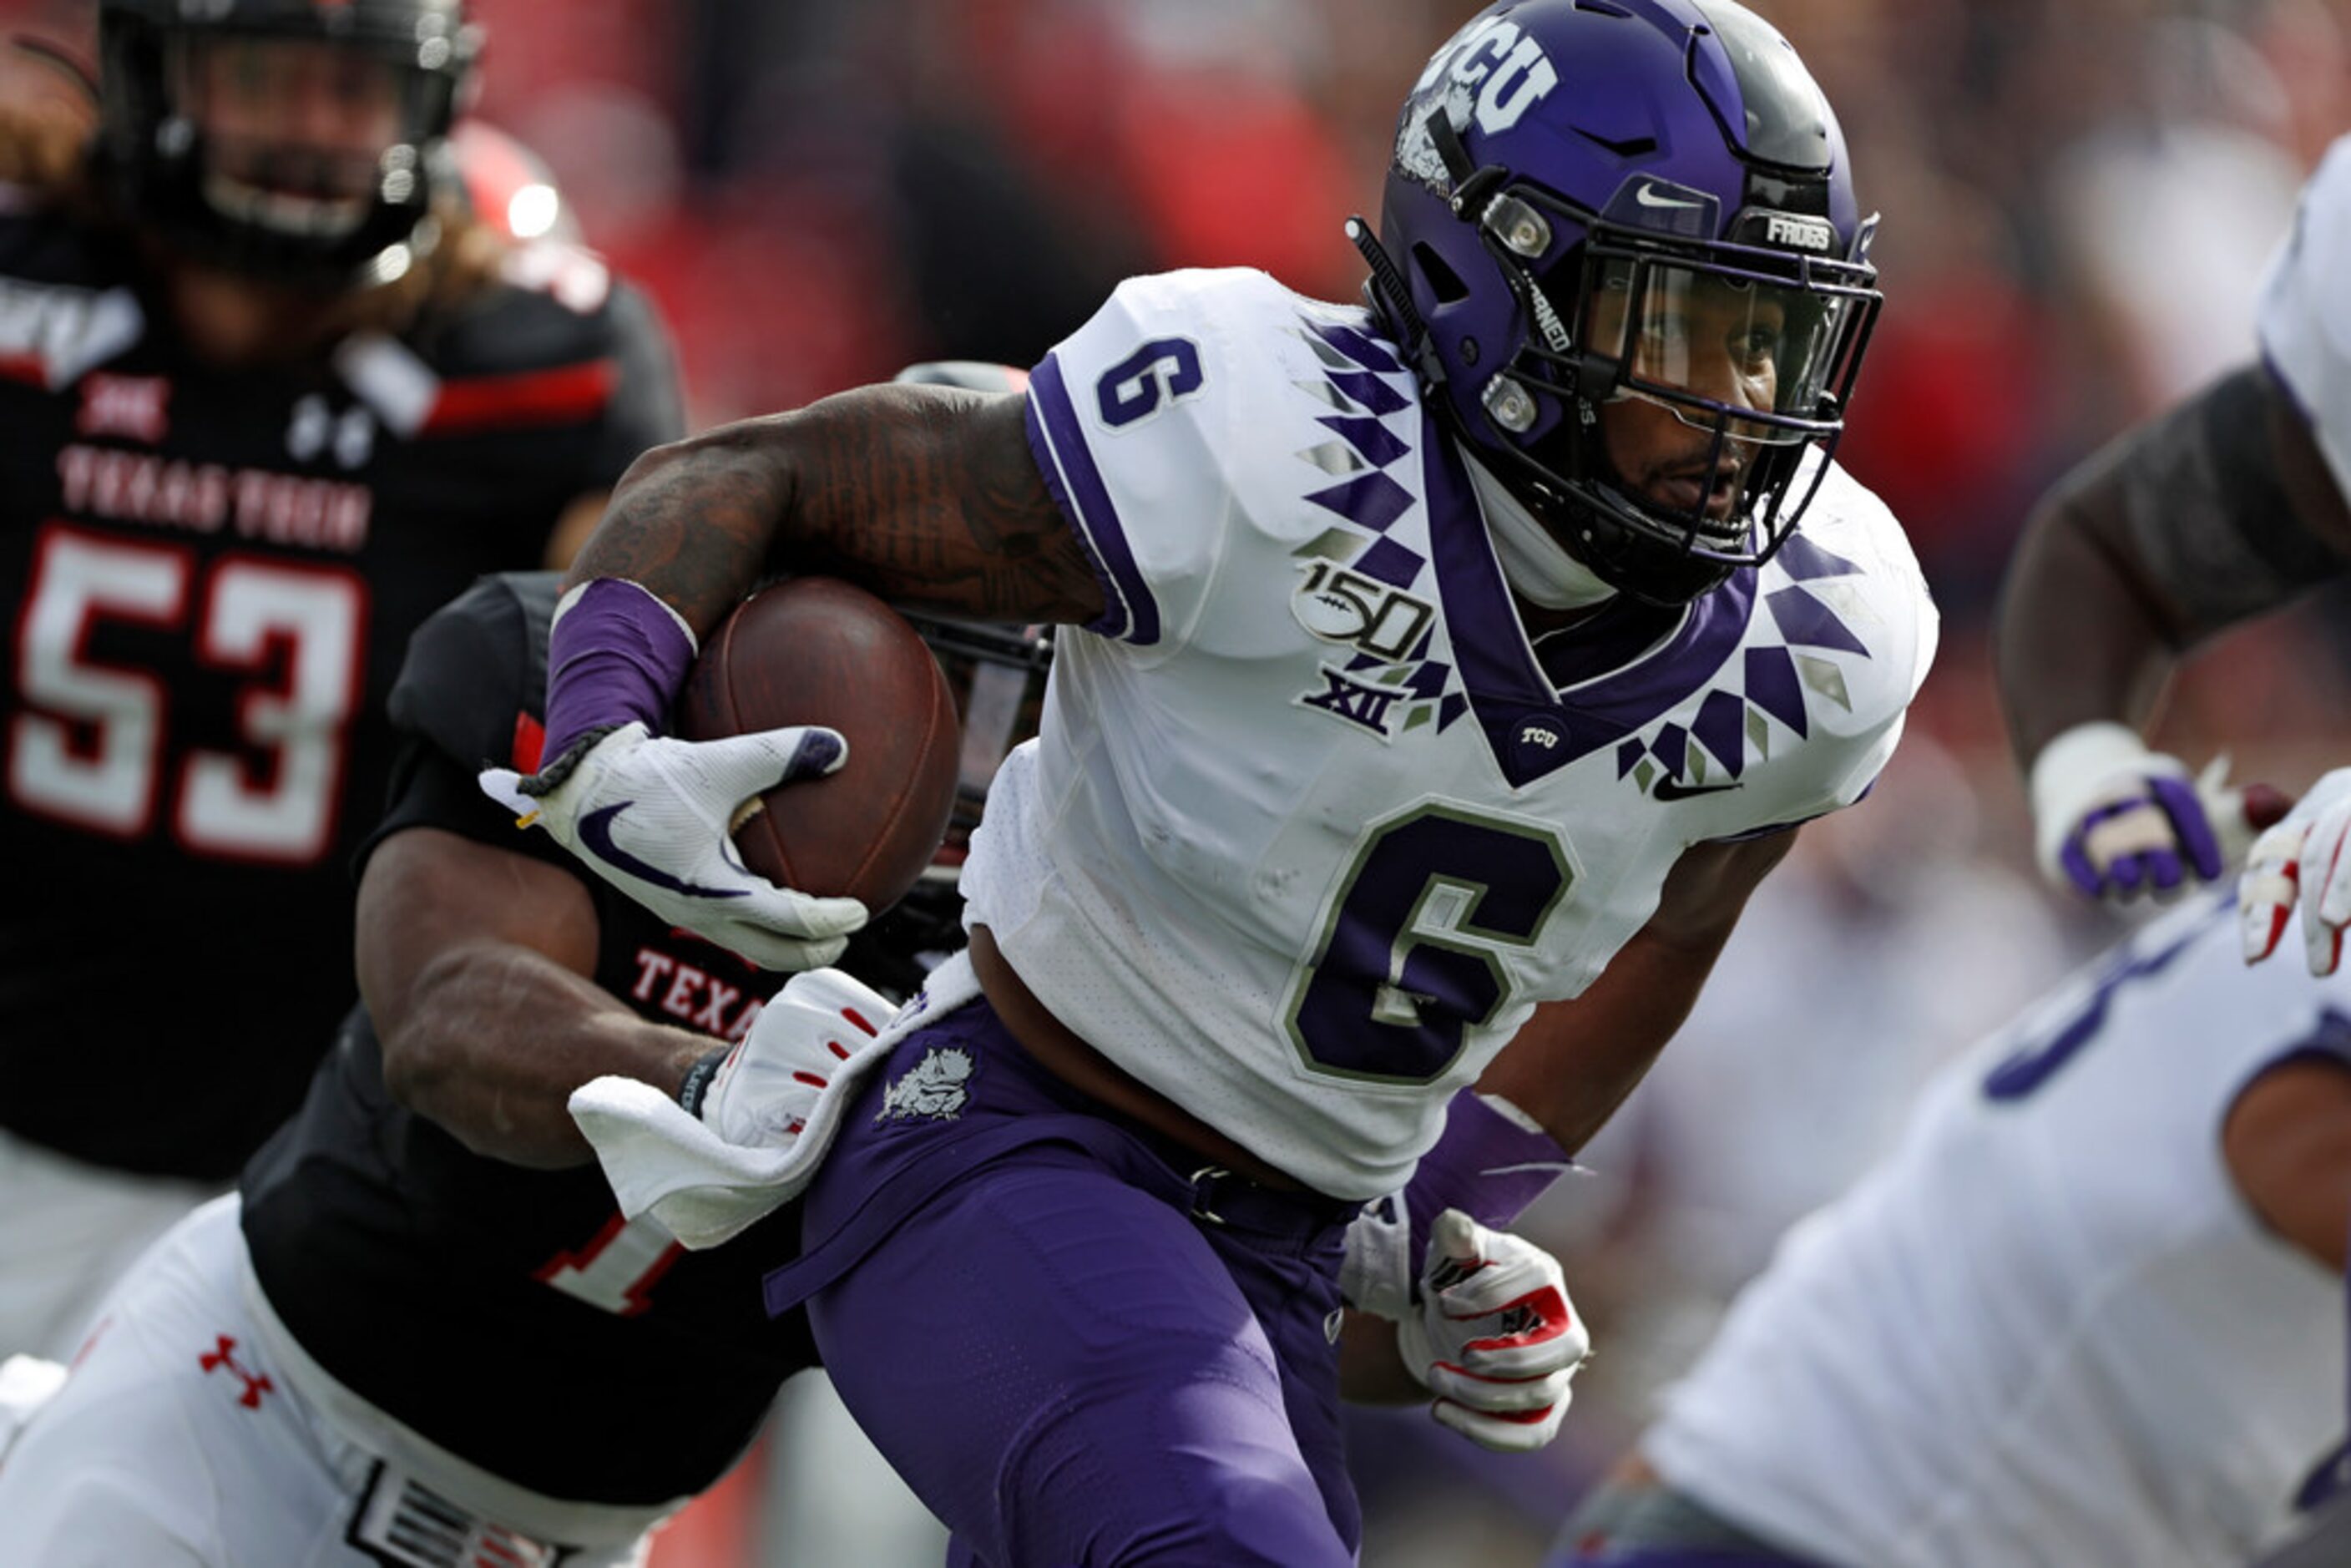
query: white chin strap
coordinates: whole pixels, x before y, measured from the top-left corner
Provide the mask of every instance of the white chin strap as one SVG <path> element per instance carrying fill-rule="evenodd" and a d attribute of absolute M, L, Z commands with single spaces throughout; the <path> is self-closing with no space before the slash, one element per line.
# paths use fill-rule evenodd
<path fill-rule="evenodd" d="M 1463 457 L 1504 575 L 1515 594 L 1541 608 L 1558 611 L 1583 608 L 1613 597 L 1616 591 L 1574 558 L 1473 454 L 1463 448 Z"/>

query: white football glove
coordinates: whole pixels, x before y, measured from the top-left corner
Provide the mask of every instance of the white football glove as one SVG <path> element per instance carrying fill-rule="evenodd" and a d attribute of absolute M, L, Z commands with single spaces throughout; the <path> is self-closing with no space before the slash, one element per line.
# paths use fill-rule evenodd
<path fill-rule="evenodd" d="M 2119 723 L 2095 722 L 2079 725 L 2052 739 L 2033 759 L 2029 783 L 2039 865 L 2051 882 L 2093 898 L 2118 904 L 2148 894 L 2160 897 L 2217 879 L 2247 851 L 2252 838 L 2242 795 L 2226 785 L 2227 758 L 2217 758 L 2198 777 L 2177 758 L 2149 750 L 2135 731 Z"/>
<path fill-rule="evenodd" d="M 1435 1222 L 1417 1304 L 1395 1286 L 1395 1263 L 1409 1228 L 1400 1196 L 1369 1205 L 1350 1229 L 1342 1291 L 1357 1309 L 1392 1318 L 1397 1324 L 1397 1348 L 1408 1370 L 1437 1396 L 1431 1414 L 1441 1424 L 1484 1447 L 1500 1451 L 1532 1451 L 1555 1437 L 1571 1401 L 1571 1380 L 1590 1352 L 1589 1334 L 1571 1304 L 1557 1259 L 1521 1237 L 1488 1229 L 1458 1209 L 1445 1210 Z"/>
<path fill-rule="evenodd" d="M 2311 975 L 2330 976 L 2339 966 L 2346 925 L 2351 924 L 2351 768 L 2333 770 L 2316 782 L 2287 816 L 2256 841 L 2237 887 L 2243 955 L 2248 964 L 2262 961 L 2275 950 L 2296 908 L 2301 912 L 2304 957 Z"/>
<path fill-rule="evenodd" d="M 777 784 L 831 773 L 845 759 L 845 743 L 835 730 L 799 726 L 703 742 L 651 737 L 644 724 L 632 721 L 527 778 L 503 767 L 486 769 L 477 778 L 484 793 L 546 831 L 598 874 L 657 915 L 768 969 L 793 970 L 820 967 L 835 960 L 869 913 L 857 899 L 810 895 L 778 886 L 743 866 L 728 834 L 745 805 Z"/>
<path fill-rule="evenodd" d="M 842 970 L 821 968 L 798 974 L 762 1009 L 747 1035 L 722 1061 L 700 1103 L 701 1119 L 726 1143 L 746 1147 L 782 1145 L 806 1134 L 843 1066 L 856 1060 L 896 1011 L 895 1004 Z M 821 1135 L 830 1138 L 829 1117 Z"/>

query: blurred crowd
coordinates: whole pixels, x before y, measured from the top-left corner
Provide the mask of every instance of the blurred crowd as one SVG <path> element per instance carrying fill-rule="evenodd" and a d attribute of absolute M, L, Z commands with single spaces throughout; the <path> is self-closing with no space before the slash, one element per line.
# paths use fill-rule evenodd
<path fill-rule="evenodd" d="M 1812 831 L 1745 924 L 1699 1012 L 1651 1082 L 1530 1224 L 1561 1251 L 1600 1345 L 1561 1444 L 1534 1459 L 1484 1455 L 1406 1410 L 1361 1421 L 1369 1564 L 1530 1562 L 1594 1470 L 1614 1455 L 1790 1220 L 1838 1190 L 1891 1139 L 1922 1076 L 2111 932 L 2045 894 L 2032 873 L 2022 797 L 1991 695 L 1984 631 L 2007 549 L 2038 491 L 2110 434 L 2250 355 L 2254 290 L 2306 171 L 2351 119 L 2351 0 L 1753 0 L 1796 44 L 1840 110 L 1864 201 L 1885 214 L 1876 252 L 1886 300 L 1842 457 L 1905 520 L 1946 615 L 1945 645 L 1896 768 L 1862 809 Z M 650 288 L 675 332 L 695 424 L 792 405 L 930 357 L 1033 361 L 1125 275 L 1177 266 L 1250 263 L 1322 298 L 1352 298 L 1362 271 L 1341 223 L 1375 211 L 1395 106 L 1426 54 L 1476 5 L 1458 0 L 475 0 L 489 36 L 479 113 L 542 154 L 588 241 Z M 2163 736 L 2191 761 L 2231 747 L 2238 774 L 2295 789 L 2346 756 L 2345 607 L 2325 602 L 2239 637 L 2172 695 Z M 0 21 L 87 47 L 87 9 L 70 0 L 0 0 Z"/>

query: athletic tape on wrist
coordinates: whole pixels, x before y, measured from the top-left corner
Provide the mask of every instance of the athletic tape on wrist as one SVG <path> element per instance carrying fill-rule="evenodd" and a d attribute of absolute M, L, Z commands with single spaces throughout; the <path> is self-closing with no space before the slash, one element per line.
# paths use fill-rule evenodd
<path fill-rule="evenodd" d="M 695 637 L 680 615 L 642 586 L 626 579 L 598 579 L 569 591 L 558 607 L 549 637 L 545 758 L 560 758 L 586 733 L 643 721 L 651 735 L 664 734 L 673 700 L 684 685 L 697 653 Z"/>
<path fill-rule="evenodd" d="M 721 1046 L 706 1053 L 689 1067 L 681 1082 L 676 1096 L 678 1103 L 691 1115 L 700 1119 L 703 1104 L 721 1068 L 736 1048 L 732 1046 Z"/>

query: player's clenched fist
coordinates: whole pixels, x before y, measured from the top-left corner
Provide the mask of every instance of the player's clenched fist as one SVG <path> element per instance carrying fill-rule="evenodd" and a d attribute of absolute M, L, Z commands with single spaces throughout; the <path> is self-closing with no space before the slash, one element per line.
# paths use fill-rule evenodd
<path fill-rule="evenodd" d="M 730 823 L 744 803 L 782 782 L 825 774 L 841 765 L 845 749 L 836 732 L 813 727 L 768 731 L 698 743 L 649 736 L 643 723 L 634 722 L 573 747 L 535 776 L 493 768 L 479 775 L 484 792 L 548 831 L 592 870 L 659 915 L 769 969 L 802 969 L 830 964 L 868 914 L 854 899 L 817 897 L 772 884 L 743 866 L 727 836 Z"/>
<path fill-rule="evenodd" d="M 1555 1437 L 1570 1403 L 1572 1377 L 1590 1353 L 1590 1338 L 1566 1291 L 1558 1260 L 1521 1237 L 1488 1229 L 1459 1210 L 1448 1208 L 1434 1223 L 1417 1308 L 1406 1312 L 1398 1324 L 1398 1347 L 1407 1367 L 1437 1398 L 1432 1413 L 1440 1423 L 1489 1448 L 1514 1452 L 1540 1448 Z"/>

